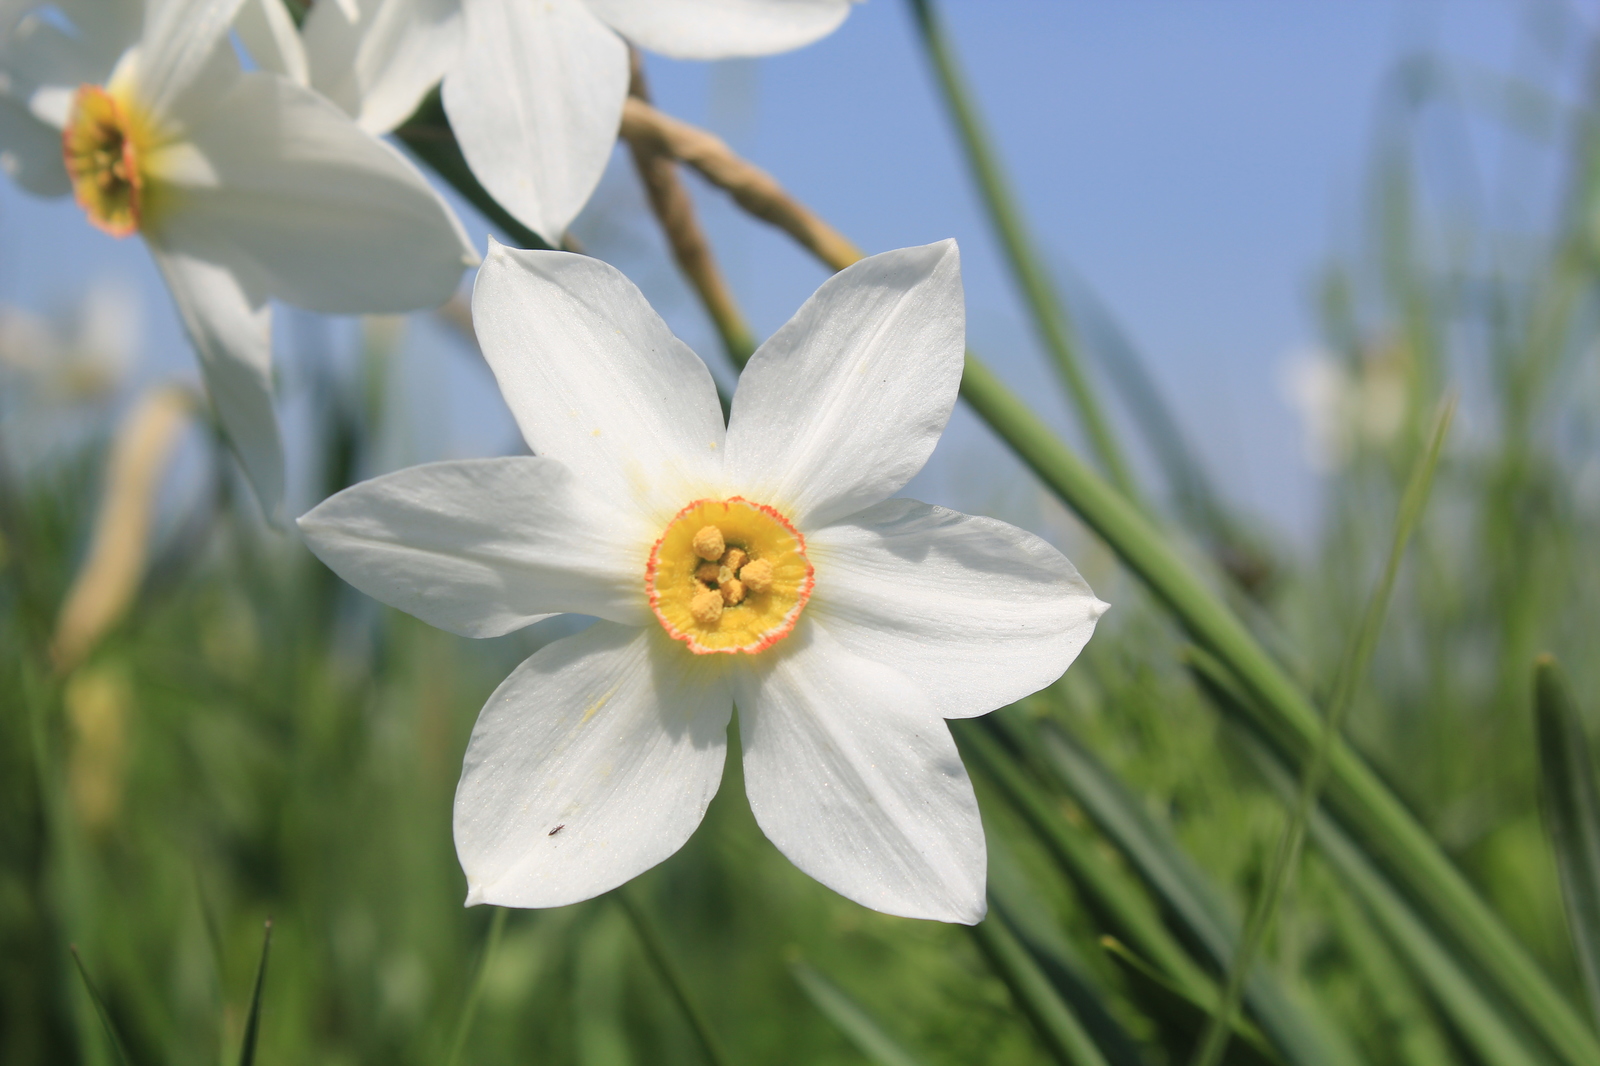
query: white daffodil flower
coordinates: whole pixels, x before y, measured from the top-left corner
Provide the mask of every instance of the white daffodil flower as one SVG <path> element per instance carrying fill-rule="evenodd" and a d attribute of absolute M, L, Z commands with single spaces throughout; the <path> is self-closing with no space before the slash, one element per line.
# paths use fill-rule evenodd
<path fill-rule="evenodd" d="M 628 43 L 678 59 L 712 59 L 773 54 L 807 45 L 833 31 L 848 16 L 851 0 L 409 0 L 317 0 L 302 27 L 304 58 L 291 57 L 266 16 L 248 8 L 247 41 L 261 40 L 260 54 L 282 54 L 275 67 L 290 75 L 303 68 L 310 82 L 374 133 L 388 133 L 411 115 L 428 91 L 443 79 L 443 102 L 467 162 L 487 191 L 512 215 L 551 244 L 557 245 L 598 184 L 616 139 L 629 82 Z M 283 0 L 249 0 L 252 5 L 280 6 Z"/>
<path fill-rule="evenodd" d="M 272 515 L 283 498 L 283 460 L 270 383 L 269 298 L 328 313 L 392 313 L 443 303 L 476 257 L 455 215 L 411 163 L 319 95 L 271 72 L 244 72 L 227 35 L 241 0 L 61 0 L 0 22 L 0 164 L 29 190 L 46 195 L 73 192 L 93 225 L 115 236 L 143 235 L 167 281 L 202 367 L 216 411 L 265 509 Z"/>
<path fill-rule="evenodd" d="M 980 715 L 1052 683 L 1079 654 L 1104 608 L 1066 558 L 1039 538 L 1003 523 L 891 496 L 926 462 L 951 413 L 963 367 L 964 316 L 957 247 L 948 242 L 873 256 L 834 276 L 751 358 L 724 426 L 710 373 L 617 270 L 590 257 L 493 246 L 476 282 L 472 313 L 482 349 L 535 456 L 429 464 L 368 481 L 330 498 L 299 521 L 311 550 L 358 589 L 460 635 L 495 637 L 562 611 L 598 616 L 595 625 L 532 654 L 490 697 L 473 731 L 455 801 L 454 832 L 471 903 L 544 908 L 604 893 L 673 854 L 695 830 L 720 782 L 732 706 L 738 704 L 748 800 L 763 831 L 801 870 L 849 898 L 892 914 L 974 924 L 985 915 L 985 846 L 975 796 L 943 719 Z"/>

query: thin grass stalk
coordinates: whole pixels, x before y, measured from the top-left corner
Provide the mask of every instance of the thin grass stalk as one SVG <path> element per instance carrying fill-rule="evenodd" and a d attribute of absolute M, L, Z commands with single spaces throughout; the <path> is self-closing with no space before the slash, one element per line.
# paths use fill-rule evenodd
<path fill-rule="evenodd" d="M 263 996 L 273 924 L 269 917 L 264 924 L 263 943 L 242 1040 L 238 1066 L 253 1066 L 258 1044 Z"/>
<path fill-rule="evenodd" d="M 1080 357 L 1073 325 L 1042 259 L 1032 241 L 1018 205 L 932 0 L 908 0 L 921 43 L 936 75 L 944 103 L 957 132 L 983 204 L 1042 341 L 1076 411 L 1092 449 L 1109 478 L 1131 501 L 1141 499 L 1136 482 Z"/>
<path fill-rule="evenodd" d="M 495 907 L 480 959 L 461 1012 L 452 1043 L 448 1066 L 459 1066 L 475 1019 L 491 963 L 504 929 L 508 908 Z"/>
<path fill-rule="evenodd" d="M 1215 996 L 1215 986 L 1207 974 L 1185 951 L 1160 920 L 1154 909 L 1146 906 L 1131 882 L 1118 876 L 1096 852 L 1088 839 L 1074 834 L 1045 795 L 988 732 L 985 724 L 964 722 L 956 729 L 963 755 L 1006 795 L 1007 799 L 1037 835 L 1065 875 L 1121 940 L 1126 941 L 1190 996 L 1210 1003 Z"/>
<path fill-rule="evenodd" d="M 1544 819 L 1556 861 L 1573 946 L 1593 1017 L 1600 1023 L 1600 795 L 1588 741 L 1569 688 L 1554 658 L 1546 653 L 1536 661 L 1534 672 L 1534 701 L 1540 764 L 1541 797 Z"/>
<path fill-rule="evenodd" d="M 1455 407 L 1454 397 L 1440 404 L 1426 449 L 1418 460 L 1402 498 L 1388 559 L 1336 680 L 1321 737 L 1303 773 L 1293 810 L 1275 849 L 1268 872 L 1230 965 L 1223 993 L 1193 1057 L 1193 1066 L 1216 1066 L 1222 1059 L 1247 976 L 1271 925 L 1303 845 L 1311 813 L 1327 777 L 1330 753 L 1375 649 L 1401 563 L 1413 533 L 1423 513 Z"/>
<path fill-rule="evenodd" d="M 732 1066 L 732 1062 L 689 989 L 685 978 L 671 957 L 658 931 L 644 910 L 631 896 L 630 889 L 624 888 L 613 895 L 627 915 L 647 955 L 684 1015 L 696 1037 L 710 1066 Z"/>
<path fill-rule="evenodd" d="M 1052 1057 L 1063 1066 L 1107 1066 L 1105 1058 L 1066 1003 L 1059 997 L 1047 977 L 996 909 L 991 909 L 988 917 L 969 931 L 997 974 L 1006 983 L 1019 1007 L 1034 1024 Z"/>
<path fill-rule="evenodd" d="M 130 1060 L 123 1041 L 110 1015 L 107 1007 L 98 989 L 90 977 L 76 945 L 72 944 L 69 948 L 81 980 L 89 996 L 111 1046 L 113 1055 L 119 1066 L 130 1066 Z"/>
<path fill-rule="evenodd" d="M 1323 732 L 1321 719 L 1300 690 L 1218 597 L 1195 575 L 1150 522 L 1057 438 L 1041 420 L 969 351 L 961 387 L 963 397 L 1037 475 L 1103 539 L 1206 649 L 1221 660 L 1258 703 L 1264 730 L 1298 761 L 1309 758 Z M 1376 849 L 1561 1058 L 1573 1063 L 1600 1064 L 1600 1043 L 1511 934 L 1448 860 L 1433 839 L 1356 753 L 1335 737 L 1327 754 L 1332 797 L 1361 832 L 1366 846 Z"/>
<path fill-rule="evenodd" d="M 921 1062 L 888 1034 L 860 1003 L 805 961 L 797 959 L 790 963 L 790 970 L 798 985 L 811 1001 L 860 1052 L 878 1066 L 924 1066 Z"/>

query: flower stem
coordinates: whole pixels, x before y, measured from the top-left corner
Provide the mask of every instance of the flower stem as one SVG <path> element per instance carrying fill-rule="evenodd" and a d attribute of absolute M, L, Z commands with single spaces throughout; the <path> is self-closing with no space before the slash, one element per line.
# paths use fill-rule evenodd
<path fill-rule="evenodd" d="M 1425 506 L 1455 406 L 1453 397 L 1440 404 L 1427 448 L 1418 460 L 1402 498 L 1388 558 L 1336 680 L 1322 732 L 1303 774 L 1291 815 L 1277 844 L 1265 879 L 1230 965 L 1223 992 L 1192 1059 L 1192 1066 L 1216 1066 L 1222 1060 L 1232 1029 L 1233 1021 L 1249 971 L 1266 936 L 1302 848 L 1311 815 L 1327 776 L 1330 754 L 1376 646 L 1401 561 Z"/>
<path fill-rule="evenodd" d="M 490 966 L 504 928 L 508 909 L 503 907 L 495 907 L 480 959 L 458 1021 L 447 1066 L 457 1066 L 461 1061 L 477 1011 Z"/>
<path fill-rule="evenodd" d="M 992 906 L 988 917 L 969 930 L 997 974 L 1006 983 L 1019 1007 L 1034 1024 L 1054 1059 L 1065 1066 L 1106 1066 L 1106 1060 L 1072 1011 L 1058 995 L 1037 963 L 997 911 Z"/>
<path fill-rule="evenodd" d="M 648 957 L 675 999 L 694 1032 L 708 1062 L 715 1066 L 730 1066 L 732 1062 L 696 1002 L 689 993 L 686 980 L 669 955 L 657 929 L 644 910 L 632 897 L 630 889 L 625 887 L 613 894 L 630 920 Z"/>
<path fill-rule="evenodd" d="M 1015 196 L 1010 187 L 932 0 L 908 0 L 921 41 L 936 75 L 944 103 L 957 132 L 983 204 L 1034 321 L 1035 328 L 1046 347 L 1102 468 L 1129 499 L 1139 500 L 1136 483 L 1081 360 L 1072 323 L 1046 267 L 1030 238 Z"/>

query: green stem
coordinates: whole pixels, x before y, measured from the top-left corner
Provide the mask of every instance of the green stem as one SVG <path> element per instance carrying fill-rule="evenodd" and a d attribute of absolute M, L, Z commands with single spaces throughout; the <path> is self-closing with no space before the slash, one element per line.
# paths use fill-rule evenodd
<path fill-rule="evenodd" d="M 708 1062 L 715 1066 L 729 1066 L 731 1061 L 700 1008 L 689 992 L 685 978 L 671 958 L 656 928 L 644 911 L 632 898 L 629 890 L 625 888 L 613 894 L 629 918 L 648 956 L 688 1021 Z"/>
<path fill-rule="evenodd" d="M 524 248 L 549 250 L 553 246 L 519 222 L 487 192 L 472 174 L 451 128 L 436 89 L 419 107 L 416 113 L 395 131 L 395 135 L 414 155 L 454 188 L 512 241 Z"/>
<path fill-rule="evenodd" d="M 1080 358 L 1074 331 L 1045 265 L 1031 241 L 1021 213 L 945 32 L 931 0 L 909 0 L 913 17 L 959 137 L 983 203 L 1032 316 L 1034 324 L 1073 403 L 1091 445 L 1105 471 L 1129 499 L 1140 499 L 1135 481 Z"/>
<path fill-rule="evenodd" d="M 1291 815 L 1278 842 L 1265 880 L 1230 966 L 1223 992 L 1193 1058 L 1193 1066 L 1217 1066 L 1224 1054 L 1247 976 L 1265 938 L 1302 848 L 1309 822 L 1327 774 L 1330 753 L 1374 651 L 1401 563 L 1413 532 L 1423 512 L 1455 406 L 1453 397 L 1440 405 L 1426 452 L 1419 458 L 1403 496 L 1386 565 L 1338 675 L 1321 737 L 1303 774 Z"/>
<path fill-rule="evenodd" d="M 1006 983 L 1019 1007 L 1034 1024 L 1053 1057 L 1065 1066 L 1106 1066 L 1106 1060 L 1071 1010 L 1060 998 L 1044 973 L 1000 915 L 992 909 L 989 916 L 970 930 L 977 944 L 987 957 L 996 973 Z"/>
<path fill-rule="evenodd" d="M 457 1066 L 461 1061 L 479 1005 L 489 969 L 504 928 L 508 909 L 503 907 L 495 907 L 478 966 L 462 1008 L 453 1040 L 448 1066 Z"/>
<path fill-rule="evenodd" d="M 1090 468 L 977 358 L 968 353 L 961 395 L 1037 475 L 1103 539 L 1206 649 L 1223 662 L 1264 708 L 1263 728 L 1298 761 L 1309 758 L 1322 734 L 1322 721 L 1302 692 L 1211 589 L 1185 563 L 1146 517 Z M 1331 797 L 1341 811 L 1523 1015 L 1562 1058 L 1571 1063 L 1600 1064 L 1600 1042 L 1450 862 L 1433 839 L 1356 753 L 1336 739 L 1328 754 Z"/>

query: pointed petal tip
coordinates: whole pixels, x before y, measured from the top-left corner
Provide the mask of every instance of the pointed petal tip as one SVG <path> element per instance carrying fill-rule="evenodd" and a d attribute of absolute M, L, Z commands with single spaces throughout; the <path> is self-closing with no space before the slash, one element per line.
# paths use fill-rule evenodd
<path fill-rule="evenodd" d="M 1097 620 L 1107 612 L 1112 607 L 1109 603 L 1095 598 L 1094 602 L 1090 609 L 1095 620 Z"/>
<path fill-rule="evenodd" d="M 463 906 L 470 907 L 482 905 L 488 902 L 482 885 L 475 882 L 469 882 L 467 894 Z"/>

